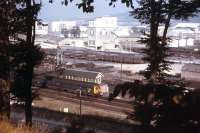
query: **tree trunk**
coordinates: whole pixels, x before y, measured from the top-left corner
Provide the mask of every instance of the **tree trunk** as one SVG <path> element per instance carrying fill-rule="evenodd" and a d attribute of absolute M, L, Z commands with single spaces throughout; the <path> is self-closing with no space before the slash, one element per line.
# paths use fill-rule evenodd
<path fill-rule="evenodd" d="M 9 38 L 10 34 L 9 33 L 9 17 L 11 13 L 10 10 L 10 3 L 6 3 L 6 1 L 4 2 L 2 2 L 0 6 L 1 6 L 0 13 L 1 11 L 0 17 L 1 21 L 0 28 L 0 46 L 1 44 L 0 51 L 0 55 L 1 61 L 0 66 L 1 64 L 0 71 L 0 96 L 1 96 L 0 100 L 1 105 L 0 110 L 0 117 L 3 119 L 9 119 L 10 117 L 10 74 L 9 76 L 10 71 L 9 54 L 9 42 L 10 44 Z"/>
<path fill-rule="evenodd" d="M 172 15 L 171 11 L 168 15 L 168 17 L 166 21 L 164 30 L 163 35 L 163 41 L 165 41 L 167 37 L 166 38 L 168 30 L 168 29 L 170 25 L 170 22 Z"/>
<path fill-rule="evenodd" d="M 156 5 L 155 0 L 150 0 L 151 3 L 150 4 L 151 11 L 150 22 L 150 36 L 149 40 L 150 38 L 149 44 L 150 42 L 149 46 L 151 50 L 156 49 L 157 37 L 158 26 L 156 25 L 158 24 L 156 16 Z M 152 63 L 156 62 L 154 61 L 155 59 L 155 57 L 152 57 L 152 61 L 149 64 L 149 68 L 152 69 L 147 78 L 149 80 L 154 81 L 156 77 L 155 73 L 156 71 L 155 69 L 157 68 L 152 66 L 156 65 Z"/>
<path fill-rule="evenodd" d="M 32 84 L 33 70 L 33 66 L 30 66 L 27 71 L 26 80 L 27 78 L 27 91 L 25 101 L 25 111 L 26 125 L 31 127 L 32 125 L 32 87 L 31 89 Z"/>
<path fill-rule="evenodd" d="M 172 17 L 173 13 L 172 2 L 172 0 L 169 0 L 169 10 L 167 18 L 165 25 L 165 26 L 162 38 L 164 42 L 165 41 L 166 41 L 168 29 L 170 25 L 170 21 Z"/>
<path fill-rule="evenodd" d="M 0 80 L 0 90 L 1 88 L 0 93 L 0 119 L 9 119 L 10 117 L 10 99 L 9 86 L 5 80 L 1 79 Z"/>
<path fill-rule="evenodd" d="M 25 113 L 26 121 L 26 125 L 31 126 L 32 126 L 32 90 L 31 85 L 32 87 L 32 81 L 34 65 L 30 64 L 29 63 L 26 70 L 27 72 L 26 78 L 27 80 L 27 91 L 25 99 Z M 27 31 L 26 32 L 26 41 L 28 46 L 29 44 L 29 47 L 32 47 L 34 44 L 34 40 L 32 40 L 33 34 L 33 23 L 34 23 L 33 19 L 32 4 L 31 5 L 32 0 L 26 0 L 27 13 L 28 13 L 26 17 L 27 17 L 26 20 Z"/>

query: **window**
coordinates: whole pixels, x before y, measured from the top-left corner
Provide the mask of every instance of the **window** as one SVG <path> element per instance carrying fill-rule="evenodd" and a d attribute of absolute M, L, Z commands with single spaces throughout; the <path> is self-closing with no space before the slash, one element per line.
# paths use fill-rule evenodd
<path fill-rule="evenodd" d="M 95 45 L 95 41 L 93 40 L 89 40 L 89 45 Z"/>
<path fill-rule="evenodd" d="M 38 30 L 42 30 L 43 29 L 41 25 L 39 25 L 38 28 Z"/>
<path fill-rule="evenodd" d="M 90 30 L 90 35 L 94 35 L 94 30 Z"/>
<path fill-rule="evenodd" d="M 102 32 L 100 30 L 99 35 L 102 36 Z"/>

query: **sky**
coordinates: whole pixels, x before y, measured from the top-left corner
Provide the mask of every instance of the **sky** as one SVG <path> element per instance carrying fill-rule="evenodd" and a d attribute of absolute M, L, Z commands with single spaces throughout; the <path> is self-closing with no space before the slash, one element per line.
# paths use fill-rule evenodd
<path fill-rule="evenodd" d="M 94 6 L 95 6 L 94 13 L 83 13 L 81 9 L 78 9 L 76 5 L 75 5 L 77 2 L 79 0 L 73 0 L 76 1 L 76 2 L 71 3 L 70 2 L 68 6 L 65 6 L 61 4 L 61 0 L 54 0 L 54 2 L 52 4 L 48 2 L 50 0 L 42 0 L 42 6 L 41 10 L 39 14 L 39 18 L 43 20 L 41 21 L 45 21 L 47 22 L 55 20 L 72 20 L 86 18 L 90 18 L 104 16 L 114 15 L 128 12 L 131 9 L 129 9 L 124 5 L 126 4 L 122 4 L 119 2 L 117 2 L 115 7 L 109 7 L 108 2 L 109 4 L 109 0 L 93 0 L 95 1 Z"/>

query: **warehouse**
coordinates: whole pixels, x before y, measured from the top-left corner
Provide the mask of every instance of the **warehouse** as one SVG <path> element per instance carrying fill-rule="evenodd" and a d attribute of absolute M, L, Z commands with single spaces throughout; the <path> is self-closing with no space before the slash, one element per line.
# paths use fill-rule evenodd
<path fill-rule="evenodd" d="M 103 74 L 99 72 L 90 71 L 82 70 L 68 69 L 64 71 L 63 76 L 64 76 L 63 78 L 71 80 L 73 80 L 85 82 L 92 83 L 101 84 L 102 82 L 102 80 Z"/>
<path fill-rule="evenodd" d="M 198 64 L 186 64 L 182 67 L 181 74 L 181 78 L 189 81 L 200 81 L 200 65 Z"/>

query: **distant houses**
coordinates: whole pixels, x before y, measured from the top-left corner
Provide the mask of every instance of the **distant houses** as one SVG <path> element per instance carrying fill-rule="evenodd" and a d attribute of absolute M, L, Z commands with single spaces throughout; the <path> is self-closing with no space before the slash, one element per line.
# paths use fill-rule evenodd
<path fill-rule="evenodd" d="M 48 23 L 42 22 L 40 23 L 36 22 L 35 27 L 35 33 L 38 35 L 47 35 L 48 33 Z"/>
<path fill-rule="evenodd" d="M 76 26 L 77 26 L 77 22 L 75 21 L 52 21 L 49 25 L 49 32 L 51 32 L 62 33 L 60 32 L 64 29 L 71 29 Z"/>
<path fill-rule="evenodd" d="M 194 43 L 200 40 L 200 23 L 179 23 L 173 27 L 170 28 L 168 34 L 169 37 L 171 37 L 170 47 L 192 47 L 196 44 Z"/>
<path fill-rule="evenodd" d="M 89 20 L 87 24 L 82 25 L 76 21 L 55 21 L 48 23 L 36 23 L 36 35 L 40 35 L 40 40 L 47 35 L 51 36 L 51 38 L 40 44 L 47 49 L 49 44 L 45 42 L 51 42 L 50 40 L 53 40 L 54 36 L 58 39 L 60 37 L 59 41 L 55 45 L 69 46 L 78 47 L 83 47 L 100 51 L 121 51 L 123 50 L 131 52 L 131 48 L 143 48 L 146 46 L 137 41 L 143 36 L 143 33 L 148 33 L 150 28 L 144 25 L 132 26 L 124 26 L 118 25 L 118 21 L 117 17 L 100 17 L 93 20 Z M 178 24 L 169 28 L 168 35 L 171 39 L 169 43 L 169 47 L 175 47 L 173 48 L 184 47 L 189 47 L 193 48 L 195 47 L 199 47 L 200 37 L 200 23 L 178 23 Z M 162 34 L 164 27 L 160 25 L 159 30 L 159 34 L 163 35 Z M 36 36 L 36 41 L 38 42 L 38 38 Z"/>

